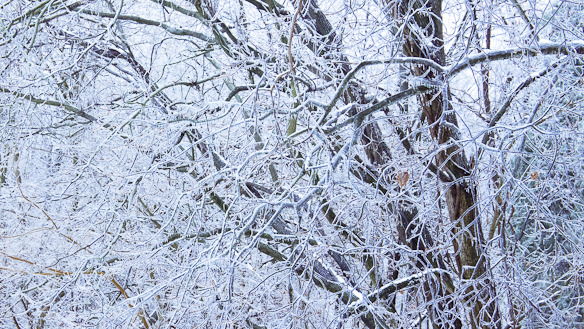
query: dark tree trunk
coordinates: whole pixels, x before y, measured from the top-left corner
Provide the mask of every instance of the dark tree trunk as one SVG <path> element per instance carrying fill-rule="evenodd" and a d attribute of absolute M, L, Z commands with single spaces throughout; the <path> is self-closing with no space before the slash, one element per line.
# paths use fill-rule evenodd
<path fill-rule="evenodd" d="M 419 97 L 422 115 L 429 127 L 431 135 L 442 150 L 435 157 L 436 166 L 450 175 L 453 183 L 446 185 L 445 198 L 450 220 L 455 223 L 454 234 L 456 238 L 453 242 L 458 270 L 463 282 L 473 281 L 463 293 L 465 303 L 471 309 L 469 319 L 473 328 L 485 328 L 500 327 L 499 316 L 494 287 L 488 278 L 488 256 L 483 253 L 484 241 L 479 217 L 477 213 L 477 190 L 471 178 L 471 166 L 467 160 L 463 149 L 451 142 L 459 139 L 456 131 L 457 123 L 455 113 L 449 108 L 448 89 L 443 87 L 441 91 L 428 92 Z M 396 11 L 400 19 L 410 20 L 405 22 L 403 50 L 405 56 L 430 59 L 441 65 L 446 65 L 443 43 L 443 28 L 441 15 L 442 5 L 441 0 L 406 0 L 400 2 Z M 457 314 L 455 309 L 440 310 L 430 305 L 430 315 L 436 327 L 462 326 L 460 319 L 453 319 L 445 314 Z M 411 74 L 430 80 L 441 79 L 429 67 L 422 65 L 413 65 Z M 428 281 L 427 298 L 443 298 L 445 293 L 442 281 Z M 437 306 L 449 308 L 455 306 L 446 299 L 446 305 Z"/>

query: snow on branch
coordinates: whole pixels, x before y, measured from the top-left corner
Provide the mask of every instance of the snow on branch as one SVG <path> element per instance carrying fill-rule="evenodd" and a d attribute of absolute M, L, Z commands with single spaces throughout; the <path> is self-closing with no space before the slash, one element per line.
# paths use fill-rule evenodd
<path fill-rule="evenodd" d="M 439 268 L 431 268 L 415 274 L 403 278 L 397 279 L 384 285 L 378 289 L 368 294 L 367 297 L 372 302 L 380 298 L 386 298 L 390 294 L 420 282 L 421 278 L 431 273 L 444 272 L 444 270 Z"/>
<path fill-rule="evenodd" d="M 547 55 L 559 53 L 566 54 L 575 53 L 580 55 L 584 54 L 584 40 L 577 40 L 577 41 L 561 43 L 543 42 L 536 46 L 531 48 L 527 48 L 521 47 L 502 50 L 488 50 L 476 55 L 469 56 L 464 58 L 446 70 L 448 78 L 456 75 L 466 68 L 489 61 L 496 61 L 519 57 L 527 55 L 534 56 L 541 54 Z"/>
<path fill-rule="evenodd" d="M 216 43 L 216 39 L 208 36 L 202 33 L 194 31 L 188 29 L 173 27 L 166 23 L 153 20 L 131 15 L 117 15 L 114 13 L 109 13 L 86 9 L 74 8 L 73 10 L 86 14 L 95 16 L 123 20 L 131 21 L 140 24 L 160 27 L 172 34 L 182 36 L 190 36 L 211 43 Z"/>

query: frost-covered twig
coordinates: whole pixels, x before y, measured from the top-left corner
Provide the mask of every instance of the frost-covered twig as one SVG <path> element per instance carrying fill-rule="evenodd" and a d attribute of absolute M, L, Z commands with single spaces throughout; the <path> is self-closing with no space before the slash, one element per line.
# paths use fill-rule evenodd
<path fill-rule="evenodd" d="M 543 54 L 548 55 L 556 53 L 568 54 L 573 53 L 580 54 L 584 54 L 584 40 L 576 40 L 576 41 L 560 43 L 546 42 L 539 43 L 537 46 L 530 48 L 521 47 L 501 50 L 492 50 L 484 51 L 479 54 L 470 56 L 463 58 L 458 62 L 449 67 L 446 71 L 446 76 L 450 78 L 456 75 L 466 68 L 488 61 L 496 61 L 519 57 L 527 55 L 531 56 L 535 56 L 539 54 Z"/>

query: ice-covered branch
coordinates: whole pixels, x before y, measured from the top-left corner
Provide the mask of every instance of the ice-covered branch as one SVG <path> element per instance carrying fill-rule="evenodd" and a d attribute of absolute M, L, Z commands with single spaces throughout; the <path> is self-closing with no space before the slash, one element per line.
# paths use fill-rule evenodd
<path fill-rule="evenodd" d="M 362 120 L 368 115 L 372 114 L 377 111 L 381 110 L 404 99 L 417 94 L 431 90 L 432 88 L 424 85 L 420 85 L 415 87 L 410 88 L 404 91 L 388 97 L 378 102 L 366 109 L 362 111 L 340 123 L 331 127 L 327 127 L 323 129 L 326 133 L 330 133 L 342 128 L 352 123 L 356 120 Z"/>
<path fill-rule="evenodd" d="M 86 14 L 95 16 L 122 20 L 131 21 L 136 23 L 145 25 L 161 27 L 168 32 L 174 35 L 183 36 L 190 36 L 211 43 L 216 43 L 216 39 L 208 36 L 202 33 L 194 31 L 187 29 L 174 27 L 166 23 L 145 18 L 131 15 L 117 15 L 114 13 L 110 13 L 87 9 L 74 8 L 73 10 Z"/>
<path fill-rule="evenodd" d="M 0 87 L 0 92 L 5 93 L 11 94 L 19 98 L 25 99 L 33 103 L 38 104 L 60 107 L 64 108 L 69 112 L 78 116 L 86 119 L 92 122 L 97 122 L 98 119 L 89 114 L 84 111 L 73 106 L 67 103 L 53 100 L 47 100 L 43 99 L 27 94 Z"/>
<path fill-rule="evenodd" d="M 524 80 L 521 84 L 519 84 L 507 98 L 501 107 L 494 116 L 489 123 L 489 127 L 493 127 L 496 125 L 506 112 L 511 103 L 519 93 L 519 92 L 527 87 L 532 83 L 538 79 L 544 76 L 551 71 L 559 66 L 561 62 L 557 62 L 544 69 L 531 75 Z M 487 140 L 483 140 L 484 145 Z"/>
<path fill-rule="evenodd" d="M 479 54 L 470 56 L 463 58 L 446 70 L 448 78 L 460 73 L 463 70 L 469 67 L 486 62 L 490 62 L 525 56 L 536 56 L 541 54 L 546 55 L 554 54 L 558 53 L 565 54 L 575 53 L 580 55 L 584 54 L 584 40 L 578 40 L 576 41 L 561 43 L 543 42 L 534 47 L 528 48 L 521 47 L 502 50 L 495 50 L 485 51 Z"/>
<path fill-rule="evenodd" d="M 368 294 L 367 297 L 371 302 L 375 301 L 378 299 L 383 299 L 387 298 L 390 294 L 398 291 L 412 285 L 418 284 L 423 277 L 429 274 L 440 272 L 444 272 L 444 269 L 435 268 L 431 268 L 423 271 L 406 277 L 395 280 L 384 285 L 378 289 Z"/>
<path fill-rule="evenodd" d="M 333 97 L 327 106 L 324 114 L 319 121 L 319 124 L 323 124 L 327 118 L 328 115 L 336 104 L 345 91 L 350 81 L 354 78 L 357 73 L 366 67 L 373 65 L 392 64 L 414 64 L 427 66 L 435 70 L 439 73 L 445 72 L 445 68 L 433 61 L 428 59 L 413 57 L 396 57 L 382 60 L 370 60 L 361 62 L 350 71 L 344 78 L 338 87 Z"/>

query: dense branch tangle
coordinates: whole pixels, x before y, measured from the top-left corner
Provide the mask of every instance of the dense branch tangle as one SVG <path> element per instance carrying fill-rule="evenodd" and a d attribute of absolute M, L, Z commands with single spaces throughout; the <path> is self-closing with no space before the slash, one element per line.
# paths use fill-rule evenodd
<path fill-rule="evenodd" d="M 508 273 L 522 277 L 514 256 L 536 212 L 532 208 L 512 248 L 508 247 L 506 225 L 513 226 L 513 214 L 499 208 L 495 221 L 486 210 L 492 203 L 503 209 L 503 189 L 513 185 L 528 190 L 520 178 L 501 179 L 494 191 L 482 181 L 495 170 L 497 177 L 509 177 L 504 168 L 513 156 L 515 134 L 547 128 L 548 112 L 538 113 L 538 104 L 526 125 L 509 128 L 531 100 L 530 89 L 580 60 L 584 45 L 581 40 L 558 40 L 491 50 L 480 49 L 476 31 L 469 34 L 463 24 L 479 24 L 476 12 L 464 14 L 456 41 L 445 50 L 443 11 L 458 4 L 434 0 L 339 2 L 304 0 L 279 2 L 271 0 L 108 1 L 68 2 L 50 0 L 28 5 L 23 13 L 9 5 L 3 48 L 10 59 L 0 80 L 3 131 L 0 158 L 0 183 L 9 205 L 0 210 L 10 214 L 4 239 L 47 232 L 43 239 L 60 246 L 49 256 L 38 246 L 11 247 L 9 260 L 36 259 L 2 266 L 15 274 L 8 310 L 16 326 L 50 327 L 66 323 L 79 309 L 101 314 L 88 320 L 86 325 L 159 327 L 224 326 L 263 328 L 280 327 L 387 327 L 484 328 L 520 325 L 515 302 L 525 297 L 508 286 Z M 500 102 L 493 101 L 495 113 L 484 113 L 469 99 L 481 93 L 464 85 L 477 67 L 522 60 L 530 56 L 534 62 L 508 91 L 496 83 L 487 90 L 498 90 Z M 58 274 L 41 281 L 32 274 L 44 273 L 42 265 Z M 508 256 L 510 264 L 492 259 L 497 252 Z M 50 218 L 54 227 L 43 229 L 39 218 Z M 27 69 L 16 60 L 18 54 L 34 65 Z M 562 275 L 553 288 L 573 284 Z M 554 308 L 535 306 L 529 310 L 543 314 Z M 483 227 L 492 227 L 490 241 L 484 240 Z M 85 290 L 100 296 L 102 303 L 85 296 Z M 532 138 L 524 134 L 520 154 Z M 63 319 L 48 320 L 51 309 Z M 574 305 L 567 305 L 566 314 L 573 315 Z M 523 10 L 531 31 L 536 31 Z M 508 297 L 501 307 L 499 295 Z"/>

